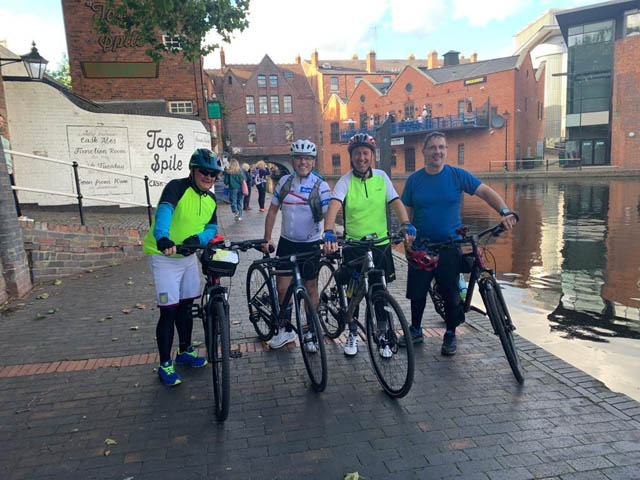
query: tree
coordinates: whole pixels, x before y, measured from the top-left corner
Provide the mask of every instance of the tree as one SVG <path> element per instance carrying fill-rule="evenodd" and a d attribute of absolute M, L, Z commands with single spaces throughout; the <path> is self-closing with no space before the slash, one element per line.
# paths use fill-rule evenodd
<path fill-rule="evenodd" d="M 119 0 L 117 4 L 112 0 L 107 0 L 105 5 L 94 4 L 95 17 L 94 27 L 97 32 L 106 35 L 111 34 L 111 28 L 115 27 L 128 32 L 135 30 L 140 37 L 141 43 L 149 46 L 145 53 L 157 62 L 166 51 L 175 54 L 181 53 L 189 60 L 195 60 L 215 50 L 219 44 L 204 44 L 205 34 L 214 29 L 228 43 L 234 30 L 243 31 L 248 25 L 247 17 L 250 0 Z M 180 49 L 165 46 L 159 33 L 179 38 Z"/>
<path fill-rule="evenodd" d="M 59 83 L 63 85 L 68 89 L 71 90 L 71 80 L 69 68 L 69 61 L 67 56 L 65 52 L 62 60 L 58 66 L 58 69 L 50 73 L 48 75 Z"/>

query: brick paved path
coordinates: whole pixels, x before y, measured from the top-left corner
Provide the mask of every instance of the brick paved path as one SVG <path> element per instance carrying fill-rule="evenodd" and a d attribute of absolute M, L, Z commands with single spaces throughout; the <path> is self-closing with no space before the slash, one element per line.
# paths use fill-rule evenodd
<path fill-rule="evenodd" d="M 487 332 L 487 322 L 478 317 L 470 318 L 459 340 L 458 354 L 451 359 L 439 356 L 441 323 L 430 308 L 427 313 L 430 336 L 416 350 L 416 380 L 408 396 L 395 402 L 383 394 L 370 368 L 365 345 L 355 359 L 346 358 L 339 343 L 328 342 L 329 385 L 323 394 L 311 392 L 299 350 L 270 351 L 256 340 L 244 302 L 244 274 L 256 252 L 245 254 L 232 286 L 232 342 L 244 355 L 232 361 L 232 402 L 229 420 L 221 426 L 213 420 L 209 367 L 198 371 L 181 370 L 184 384 L 171 390 L 161 386 L 154 371 L 157 359 L 154 336 L 157 313 L 153 303 L 153 288 L 145 260 L 62 279 L 61 285 L 42 285 L 24 299 L 12 303 L 0 317 L 3 332 L 0 353 L 0 479 L 272 479 L 341 479 L 345 473 L 358 471 L 365 479 L 598 479 L 639 479 L 640 471 L 640 404 L 610 391 L 598 381 L 519 337 L 527 383 L 519 389 L 510 371 L 497 338 Z M 261 237 L 264 215 L 256 210 L 246 212 L 242 224 L 231 221 L 227 205 L 222 207 L 221 217 L 230 238 Z M 408 314 L 408 306 L 402 295 L 405 279 L 402 266 L 398 265 L 399 280 L 390 286 Z M 195 340 L 202 340 L 201 328 L 195 326 Z M 106 438 L 118 442 L 107 446 Z"/>

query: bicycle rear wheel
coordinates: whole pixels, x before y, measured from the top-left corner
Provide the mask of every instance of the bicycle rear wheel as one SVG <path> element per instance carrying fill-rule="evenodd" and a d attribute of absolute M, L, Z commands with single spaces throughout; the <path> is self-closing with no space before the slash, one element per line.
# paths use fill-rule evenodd
<path fill-rule="evenodd" d="M 445 321 L 446 321 L 444 304 L 444 300 L 438 286 L 437 282 L 433 282 L 429 291 L 433 304 L 435 310 L 438 315 Z"/>
<path fill-rule="evenodd" d="M 318 392 L 322 391 L 326 388 L 327 380 L 327 365 L 325 348 L 316 311 L 311 301 L 307 292 L 302 289 L 298 289 L 295 294 L 295 310 L 298 334 L 302 354 L 306 369 L 312 384 L 313 389 Z"/>
<path fill-rule="evenodd" d="M 483 297 L 489 318 L 494 329 L 500 340 L 509 364 L 514 375 L 517 381 L 522 384 L 524 381 L 524 376 L 520 364 L 518 353 L 516 349 L 506 305 L 504 303 L 498 290 L 500 288 L 495 280 L 493 278 L 485 280 L 482 284 Z"/>
<path fill-rule="evenodd" d="M 404 397 L 411 388 L 414 376 L 414 367 L 413 346 L 412 342 L 407 342 L 406 348 L 399 348 L 398 340 L 401 333 L 406 338 L 411 338 L 409 326 L 397 301 L 385 290 L 381 290 L 374 293 L 367 304 L 366 321 L 366 331 L 369 354 L 376 375 L 385 392 L 392 397 L 399 398 Z"/>
<path fill-rule="evenodd" d="M 336 272 L 335 268 L 329 261 L 321 260 L 319 268 L 318 280 L 319 294 L 319 302 L 317 312 L 323 330 L 327 336 L 332 339 L 339 337 L 345 327 L 342 317 L 340 298 L 340 290 L 335 277 Z"/>
<path fill-rule="evenodd" d="M 272 308 L 270 286 L 268 280 L 268 275 L 264 267 L 257 265 L 251 265 L 248 270 L 247 274 L 246 287 L 247 298 L 250 320 L 260 340 L 267 341 L 273 337 L 274 331 L 271 321 L 272 315 Z"/>
<path fill-rule="evenodd" d="M 208 306 L 207 320 L 209 342 L 207 346 L 212 362 L 212 379 L 214 398 L 214 410 L 217 421 L 222 422 L 226 420 L 228 416 L 230 401 L 230 340 L 229 325 L 225 307 L 222 301 L 211 301 Z"/>

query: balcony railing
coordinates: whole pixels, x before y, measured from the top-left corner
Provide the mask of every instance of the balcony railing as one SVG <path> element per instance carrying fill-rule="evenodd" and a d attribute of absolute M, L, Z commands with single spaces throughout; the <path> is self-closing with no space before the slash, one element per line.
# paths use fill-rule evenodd
<path fill-rule="evenodd" d="M 417 133 L 425 133 L 430 131 L 439 130 L 443 131 L 463 128 L 484 127 L 488 127 L 488 119 L 487 115 L 480 115 L 476 112 L 461 116 L 451 115 L 406 121 L 396 122 L 391 125 L 392 129 L 392 136 Z M 357 133 L 366 133 L 375 137 L 376 132 L 375 128 L 361 128 L 359 129 L 340 130 L 340 138 L 342 142 L 348 142 L 349 138 Z"/>

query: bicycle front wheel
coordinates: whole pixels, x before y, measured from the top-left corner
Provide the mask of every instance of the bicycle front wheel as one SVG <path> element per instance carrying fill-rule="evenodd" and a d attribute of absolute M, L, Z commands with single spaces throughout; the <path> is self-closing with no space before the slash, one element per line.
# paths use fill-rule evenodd
<path fill-rule="evenodd" d="M 321 260 L 318 274 L 319 302 L 317 312 L 323 330 L 326 336 L 332 339 L 338 338 L 343 331 L 345 326 L 342 316 L 340 297 L 341 292 L 336 280 L 336 271 L 331 262 L 325 260 Z"/>
<path fill-rule="evenodd" d="M 308 293 L 305 290 L 301 289 L 295 293 L 295 310 L 297 327 L 301 350 L 306 369 L 312 384 L 313 389 L 319 392 L 325 389 L 327 382 L 327 364 L 325 348 L 316 311 L 309 297 Z"/>
<path fill-rule="evenodd" d="M 208 337 L 211 344 L 207 347 L 212 358 L 212 379 L 214 398 L 214 410 L 217 421 L 222 422 L 226 420 L 228 416 L 230 401 L 230 336 L 228 319 L 225 307 L 222 301 L 214 301 L 209 303 L 208 308 L 207 320 L 208 328 Z"/>
<path fill-rule="evenodd" d="M 367 304 L 366 321 L 366 331 L 369 354 L 376 376 L 386 393 L 392 397 L 399 398 L 404 397 L 411 388 L 414 376 L 414 365 L 413 346 L 412 342 L 407 342 L 406 348 L 399 348 L 398 340 L 400 334 L 407 338 L 411 338 L 409 326 L 397 301 L 385 290 L 374 292 Z"/>
<path fill-rule="evenodd" d="M 522 384 L 524 381 L 524 376 L 520 364 L 518 353 L 515 344 L 506 306 L 497 289 L 500 288 L 495 279 L 488 279 L 482 283 L 483 296 L 488 315 L 495 332 L 499 338 L 512 371 L 517 381 Z"/>
<path fill-rule="evenodd" d="M 272 307 L 270 287 L 268 280 L 268 275 L 264 267 L 257 265 L 251 265 L 248 270 L 246 284 L 246 288 L 249 316 L 251 322 L 260 340 L 267 341 L 273 337 L 274 331 L 271 321 L 272 315 Z"/>

